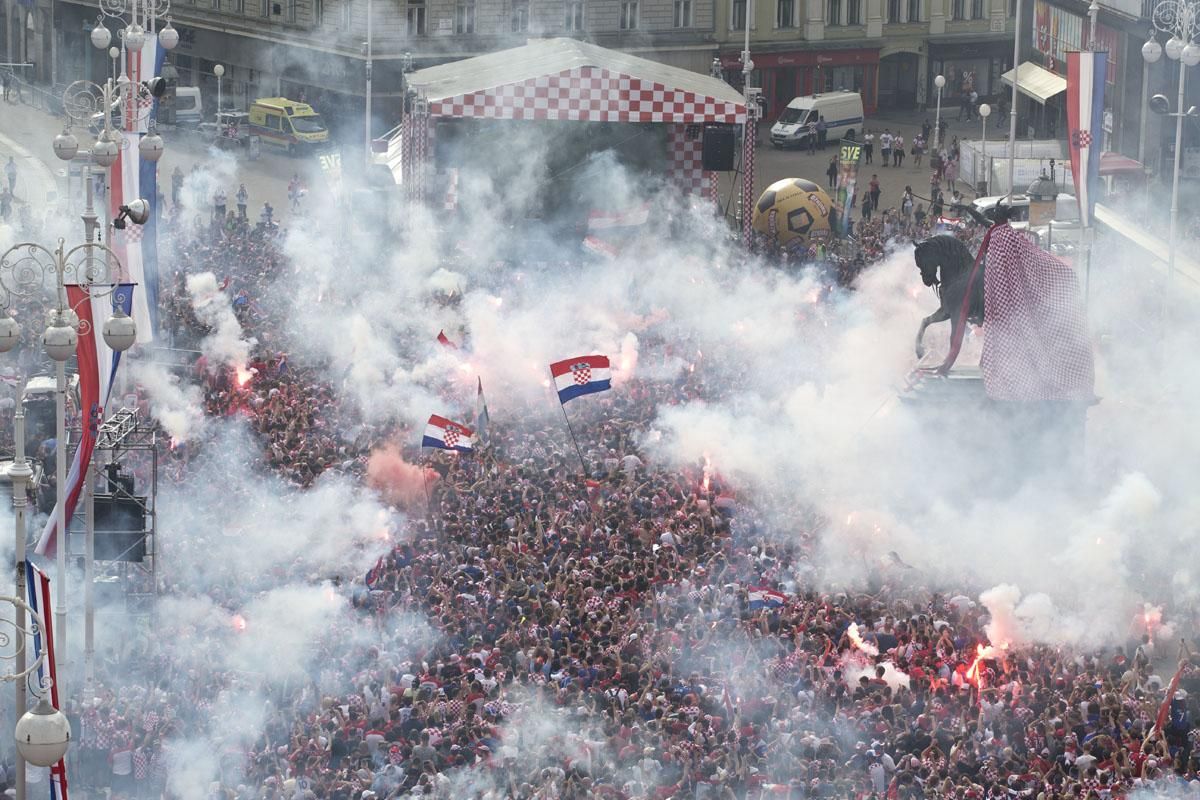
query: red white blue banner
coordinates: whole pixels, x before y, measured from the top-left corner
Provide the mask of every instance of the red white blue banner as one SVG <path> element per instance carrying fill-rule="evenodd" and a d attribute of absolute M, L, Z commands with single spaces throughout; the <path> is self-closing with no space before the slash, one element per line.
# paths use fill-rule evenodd
<path fill-rule="evenodd" d="M 1069 52 L 1067 56 L 1068 70 L 1067 84 L 1068 140 L 1072 170 L 1080 212 L 1081 224 L 1086 227 L 1091 225 L 1095 205 L 1100 193 L 1099 171 L 1103 141 L 1104 94 L 1107 56 L 1106 52 Z"/>
<path fill-rule="evenodd" d="M 609 357 L 602 355 L 587 355 L 555 362 L 549 366 L 561 404 L 583 395 L 609 390 L 611 386 L 611 373 Z"/>
<path fill-rule="evenodd" d="M 120 308 L 129 316 L 133 306 L 134 286 L 121 283 L 109 296 L 91 297 L 81 286 L 67 286 L 68 303 L 78 314 L 80 322 L 76 353 L 79 373 L 81 407 L 84 417 L 80 441 L 70 465 L 65 494 L 61 492 L 39 539 L 35 552 L 51 558 L 56 554 L 57 502 L 66 501 L 65 517 L 68 530 L 83 487 L 86 466 L 91 460 L 98 426 L 104 419 L 104 407 L 108 403 L 121 357 L 120 353 L 112 351 L 99 333 L 116 308 Z M 64 456 L 67 448 L 60 444 Z"/>
<path fill-rule="evenodd" d="M 431 415 L 427 424 L 422 441 L 422 447 L 427 447 L 451 450 L 462 452 L 472 452 L 474 443 L 474 433 L 470 428 L 437 415 Z"/>
<path fill-rule="evenodd" d="M 26 575 L 27 601 L 30 607 L 42 617 L 44 626 L 35 633 L 33 644 L 33 658 L 45 653 L 45 659 L 39 667 L 37 675 L 41 688 L 49 683 L 50 701 L 53 707 L 60 710 L 54 644 L 50 581 L 47 575 L 27 560 L 25 564 Z M 50 771 L 50 800 L 68 800 L 68 790 L 65 760 L 60 760 Z"/>

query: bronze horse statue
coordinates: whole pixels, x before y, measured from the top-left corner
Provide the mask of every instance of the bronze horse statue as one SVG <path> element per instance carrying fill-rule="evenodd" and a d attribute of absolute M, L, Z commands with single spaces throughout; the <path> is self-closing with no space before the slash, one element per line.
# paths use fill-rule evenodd
<path fill-rule="evenodd" d="M 938 234 L 915 243 L 915 261 L 920 270 L 923 283 L 937 292 L 940 300 L 940 308 L 922 320 L 916 337 L 915 348 L 917 359 L 923 358 L 926 352 L 923 343 L 924 332 L 929 325 L 950 320 L 952 324 L 952 338 L 958 331 L 964 298 L 975 261 L 975 257 L 964 243 L 952 235 Z M 982 324 L 984 315 L 984 267 L 981 263 L 979 275 L 972 286 L 967 321 L 976 324 Z"/>

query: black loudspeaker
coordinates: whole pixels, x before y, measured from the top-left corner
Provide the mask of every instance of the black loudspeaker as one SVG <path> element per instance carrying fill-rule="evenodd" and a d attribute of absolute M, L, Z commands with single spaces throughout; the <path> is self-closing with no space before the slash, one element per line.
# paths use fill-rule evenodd
<path fill-rule="evenodd" d="M 460 145 L 463 135 L 462 126 L 454 122 L 443 122 L 436 124 L 433 139 L 433 162 L 435 170 L 440 171 L 455 166 L 455 152 Z"/>
<path fill-rule="evenodd" d="M 114 497 L 110 495 L 96 495 L 95 500 L 95 559 L 103 561 L 120 561 L 139 562 L 145 559 L 145 517 L 144 498 Z"/>
<path fill-rule="evenodd" d="M 736 131 L 734 126 L 723 124 L 711 124 L 704 127 L 702 147 L 702 166 L 705 171 L 733 171 L 736 142 Z"/>

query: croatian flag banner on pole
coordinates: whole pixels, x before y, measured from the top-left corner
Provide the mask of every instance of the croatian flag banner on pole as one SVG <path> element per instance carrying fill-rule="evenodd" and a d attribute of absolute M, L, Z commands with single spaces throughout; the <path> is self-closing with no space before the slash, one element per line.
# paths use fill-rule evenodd
<path fill-rule="evenodd" d="M 150 120 L 156 115 L 157 102 L 147 94 L 130 91 L 126 99 L 118 160 L 111 169 L 108 196 L 110 220 L 118 216 L 120 207 L 140 198 L 150 204 L 150 217 L 144 226 L 128 224 L 123 231 L 113 231 L 113 247 L 126 271 L 120 280 L 144 287 L 136 296 L 131 315 L 137 325 L 137 342 L 142 345 L 152 342 L 156 327 L 158 312 L 157 222 L 159 217 L 156 162 L 141 160 L 138 146 L 142 137 L 148 133 Z M 141 51 L 126 53 L 123 73 L 135 86 L 160 74 L 167 52 L 159 46 L 157 36 L 150 33 Z"/>
<path fill-rule="evenodd" d="M 609 390 L 611 386 L 611 374 L 609 357 L 602 355 L 587 355 L 555 362 L 549 366 L 555 383 L 555 388 L 562 404 L 584 395 Z"/>
<path fill-rule="evenodd" d="M 33 657 L 37 658 L 45 650 L 45 659 L 39 667 L 37 676 L 40 686 L 45 687 L 49 683 L 50 700 L 52 707 L 62 710 L 59 703 L 52 621 L 50 580 L 47 575 L 27 560 L 25 564 L 26 575 L 27 601 L 30 607 L 42 617 L 44 627 L 35 634 L 33 644 Z M 65 760 L 61 760 L 50 768 L 50 800 L 68 800 L 67 778 Z"/>
<path fill-rule="evenodd" d="M 104 418 L 104 408 L 109 402 L 122 353 L 112 351 L 99 333 L 116 308 L 121 308 L 125 314 L 132 316 L 134 289 L 132 284 L 119 284 L 108 296 L 91 295 L 78 285 L 66 286 L 68 302 L 77 312 L 81 321 L 76 350 L 80 390 L 81 407 L 84 417 L 80 441 L 70 464 L 65 495 L 59 494 L 56 502 L 66 502 L 65 514 L 68 530 L 86 479 L 86 465 L 91 461 L 98 429 Z M 55 509 L 46 521 L 35 551 L 39 555 L 55 557 L 57 544 L 57 513 Z"/>
<path fill-rule="evenodd" d="M 1091 225 L 1096 201 L 1100 192 L 1099 171 L 1103 138 L 1104 91 L 1107 71 L 1107 52 L 1067 52 L 1068 75 L 1067 103 L 1071 165 L 1081 217 L 1081 223 L 1085 228 Z"/>
<path fill-rule="evenodd" d="M 783 594 L 765 587 L 749 587 L 747 592 L 750 610 L 759 610 L 765 608 L 781 608 L 786 603 L 786 596 Z"/>
<path fill-rule="evenodd" d="M 466 452 L 472 452 L 474 443 L 474 432 L 465 426 L 436 415 L 432 415 L 427 424 L 422 441 L 422 447 L 427 447 Z"/>

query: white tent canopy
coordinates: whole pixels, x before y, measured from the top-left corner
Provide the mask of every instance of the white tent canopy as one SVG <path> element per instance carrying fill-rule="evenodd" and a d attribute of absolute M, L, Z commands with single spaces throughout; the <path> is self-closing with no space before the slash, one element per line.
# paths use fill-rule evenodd
<path fill-rule="evenodd" d="M 742 95 L 722 80 L 569 38 L 532 40 L 523 46 L 419 70 L 408 75 L 408 84 L 431 102 L 489 90 L 583 67 L 591 67 L 719 101 L 744 106 L 745 101 Z"/>
<path fill-rule="evenodd" d="M 1006 83 L 1012 86 L 1014 73 L 1018 82 L 1018 90 L 1027 96 L 1044 105 L 1048 100 L 1066 90 L 1068 82 L 1064 78 L 1031 62 L 1022 62 L 1016 70 L 1009 70 L 1000 77 Z"/>

